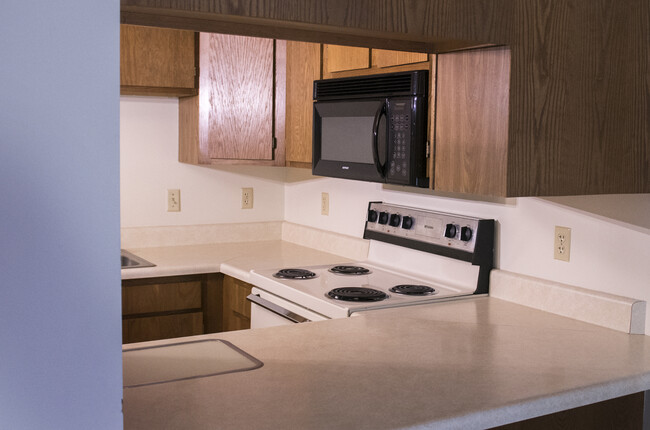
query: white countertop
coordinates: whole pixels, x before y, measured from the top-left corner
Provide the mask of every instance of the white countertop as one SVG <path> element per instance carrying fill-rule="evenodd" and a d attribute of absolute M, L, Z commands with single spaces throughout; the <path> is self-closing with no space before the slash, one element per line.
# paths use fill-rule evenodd
<path fill-rule="evenodd" d="M 137 279 L 142 278 L 220 272 L 247 281 L 251 269 L 266 269 L 286 267 L 293 265 L 303 265 L 330 264 L 351 261 L 347 258 L 281 240 L 271 240 L 267 241 L 223 243 L 196 245 L 170 246 L 143 248 L 128 248 L 129 251 L 155 264 L 155 267 L 121 269 L 122 279 Z"/>
<path fill-rule="evenodd" d="M 258 370 L 124 389 L 125 429 L 235 429 L 294 429 L 484 428 L 509 423 L 650 389 L 650 337 L 630 335 L 490 297 L 479 297 L 465 300 L 374 311 L 356 317 L 290 326 L 212 334 L 190 339 L 225 339 L 265 364 Z M 221 272 L 246 280 L 251 269 L 344 262 L 342 257 L 279 240 L 273 241 L 128 249 L 137 255 L 155 263 L 158 267 L 122 270 L 123 279 L 215 272 Z M 125 349 L 188 341 L 184 338 L 128 345 Z"/>
<path fill-rule="evenodd" d="M 504 424 L 650 389 L 650 340 L 647 336 L 629 335 L 488 297 L 465 300 L 376 311 L 357 317 L 290 326 L 206 335 L 195 339 L 225 339 L 264 363 L 263 367 L 249 371 L 128 389 L 124 390 L 125 429 L 244 429 L 303 429 L 484 428 Z M 147 343 L 153 345 L 182 341 L 177 339 Z"/>

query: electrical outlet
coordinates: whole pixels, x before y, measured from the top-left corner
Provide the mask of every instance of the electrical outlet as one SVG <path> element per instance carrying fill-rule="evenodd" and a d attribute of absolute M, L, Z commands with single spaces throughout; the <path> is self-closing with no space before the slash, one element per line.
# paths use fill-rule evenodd
<path fill-rule="evenodd" d="M 570 258 L 571 232 L 571 228 L 566 227 L 555 226 L 554 247 L 554 258 L 562 261 L 569 262 Z"/>
<path fill-rule="evenodd" d="M 168 189 L 167 202 L 167 212 L 180 212 L 180 189 Z"/>
<path fill-rule="evenodd" d="M 242 209 L 252 209 L 253 207 L 253 188 L 242 188 L 242 200 L 241 205 Z"/>
<path fill-rule="evenodd" d="M 329 215 L 329 194 L 325 192 L 322 192 L 321 197 L 321 214 L 324 215 Z"/>

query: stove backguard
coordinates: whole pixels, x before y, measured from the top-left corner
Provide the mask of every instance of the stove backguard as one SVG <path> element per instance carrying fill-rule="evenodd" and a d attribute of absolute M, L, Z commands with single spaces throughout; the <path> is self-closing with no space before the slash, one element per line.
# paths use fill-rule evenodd
<path fill-rule="evenodd" d="M 379 202 L 369 202 L 364 238 L 380 241 L 467 262 L 479 267 L 477 285 L 474 294 L 486 294 L 489 290 L 489 275 L 493 267 L 494 249 L 495 221 L 491 219 L 484 219 L 390 204 Z"/>

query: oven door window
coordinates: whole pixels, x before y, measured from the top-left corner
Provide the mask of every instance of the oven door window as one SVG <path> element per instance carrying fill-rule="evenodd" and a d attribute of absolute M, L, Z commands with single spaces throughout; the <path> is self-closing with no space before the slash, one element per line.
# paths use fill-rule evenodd
<path fill-rule="evenodd" d="M 314 102 L 314 124 L 313 147 L 314 151 L 313 170 L 315 174 L 353 179 L 381 182 L 385 182 L 385 166 L 387 155 L 387 125 L 385 109 L 386 99 L 377 100 L 324 102 Z"/>

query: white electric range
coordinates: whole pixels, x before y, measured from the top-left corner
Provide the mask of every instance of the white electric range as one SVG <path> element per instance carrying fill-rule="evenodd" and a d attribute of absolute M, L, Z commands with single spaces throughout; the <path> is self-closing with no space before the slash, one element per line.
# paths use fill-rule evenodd
<path fill-rule="evenodd" d="M 392 307 L 416 305 L 438 301 L 464 298 L 487 294 L 489 287 L 489 273 L 493 265 L 494 221 L 377 202 L 370 202 L 363 237 L 371 240 L 368 260 L 359 262 L 252 271 L 250 281 L 255 286 L 248 298 L 251 302 L 251 328 L 263 327 L 347 317 L 363 312 Z"/>

